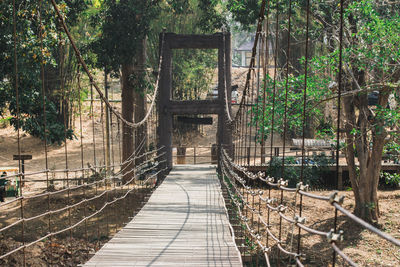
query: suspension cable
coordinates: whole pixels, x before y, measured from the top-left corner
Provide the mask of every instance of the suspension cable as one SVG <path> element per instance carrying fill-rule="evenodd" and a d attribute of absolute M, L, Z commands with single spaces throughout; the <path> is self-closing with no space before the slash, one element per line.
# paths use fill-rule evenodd
<path fill-rule="evenodd" d="M 72 46 L 78 61 L 81 65 L 89 78 L 90 82 L 95 88 L 101 99 L 106 105 L 115 115 L 116 117 L 129 127 L 133 128 L 137 128 L 141 126 L 149 119 L 152 109 L 154 108 L 159 88 L 159 85 L 162 62 L 163 55 L 164 33 L 162 36 L 160 62 L 159 61 L 157 80 L 156 79 L 155 89 L 152 97 L 152 101 L 150 107 L 148 111 L 142 120 L 138 122 L 130 122 L 124 119 L 122 115 L 118 111 L 113 108 L 108 99 L 104 95 L 101 90 L 87 66 L 76 45 L 74 40 L 71 35 L 67 27 L 64 19 L 55 1 L 56 0 L 50 0 L 53 6 L 57 16 Z"/>
<path fill-rule="evenodd" d="M 344 9 L 343 4 L 344 6 L 344 0 L 340 0 L 340 19 L 339 42 L 339 52 L 338 87 L 337 113 L 337 134 L 336 139 L 337 137 L 336 144 L 336 181 L 339 181 L 339 167 L 340 161 L 339 163 L 340 143 L 340 129 L 341 125 L 340 121 L 341 115 L 341 96 L 343 88 L 342 73 L 343 75 L 342 69 L 343 43 L 343 23 Z M 337 231 L 337 221 L 338 211 L 336 207 L 335 208 L 334 224 L 334 228 L 335 234 Z M 333 250 L 332 259 L 332 266 L 335 267 L 336 261 L 336 250 Z"/>

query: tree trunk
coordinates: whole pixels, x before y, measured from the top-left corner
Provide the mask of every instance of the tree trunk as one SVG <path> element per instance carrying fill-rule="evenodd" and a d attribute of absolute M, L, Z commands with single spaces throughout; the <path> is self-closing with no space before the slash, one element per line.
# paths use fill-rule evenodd
<path fill-rule="evenodd" d="M 135 122 L 139 122 L 144 118 L 146 111 L 146 101 L 144 79 L 145 75 L 146 45 L 146 39 L 143 39 L 137 49 L 137 53 L 132 60 L 132 63 L 123 64 L 121 69 L 122 75 L 122 115 L 125 120 L 132 122 L 133 116 L 135 113 Z M 123 166 L 124 170 L 124 174 L 123 181 L 125 182 L 132 178 L 134 174 L 132 170 L 134 166 L 143 162 L 144 158 L 140 158 L 133 161 L 128 161 L 137 155 L 143 154 L 147 145 L 147 127 L 145 123 L 143 125 L 135 129 L 132 128 L 126 125 L 123 125 L 123 161 L 127 161 Z"/>
<path fill-rule="evenodd" d="M 384 121 L 373 116 L 373 114 L 368 105 L 367 95 L 361 95 L 357 96 L 349 97 L 344 98 L 343 104 L 345 117 L 346 147 L 346 158 L 349 169 L 349 174 L 355 198 L 355 208 L 354 213 L 361 218 L 370 223 L 377 223 L 379 216 L 378 189 L 378 184 L 380 175 L 382 158 L 382 153 L 387 133 L 384 127 Z M 387 105 L 389 94 L 384 88 L 380 92 L 378 105 L 383 106 Z M 354 71 L 359 84 L 363 85 L 364 73 L 358 73 Z M 358 160 L 358 172 L 355 160 L 356 156 Z M 358 111 L 358 117 L 357 115 L 355 106 Z M 352 132 L 353 128 L 357 131 Z"/>
<path fill-rule="evenodd" d="M 135 84 L 136 84 L 134 94 L 134 112 L 135 122 L 139 122 L 145 117 L 146 113 L 146 88 L 144 84 L 145 77 L 146 45 L 147 41 L 146 38 L 142 40 L 141 45 L 138 49 L 136 67 L 135 66 L 136 71 L 135 75 L 136 79 Z M 135 150 L 137 155 L 140 155 L 144 153 L 147 147 L 147 138 L 148 140 L 147 132 L 147 123 L 145 123 L 136 129 L 135 134 Z M 147 159 L 142 157 L 135 160 L 136 165 L 140 164 Z"/>
<path fill-rule="evenodd" d="M 122 64 L 121 70 L 122 76 L 122 96 L 121 94 L 122 114 L 123 118 L 131 123 L 133 120 L 133 112 L 134 90 L 134 86 L 130 78 L 134 73 L 134 63 L 128 63 L 126 64 Z M 134 166 L 134 161 L 129 161 L 134 155 L 134 144 L 133 146 L 134 138 L 134 129 L 122 123 L 122 160 L 124 163 L 122 167 L 124 171 L 123 172 L 123 184 L 130 179 L 135 174 L 131 171 Z"/>
<path fill-rule="evenodd" d="M 343 98 L 343 106 L 345 121 L 346 145 L 346 158 L 349 170 L 349 175 L 355 199 L 355 206 L 354 213 L 359 217 L 371 223 L 378 221 L 379 213 L 377 190 L 381 167 L 382 151 L 386 134 L 382 132 L 380 134 L 375 131 L 380 125 L 383 126 L 383 121 L 373 121 L 374 115 L 368 106 L 368 94 L 360 94 Z M 363 70 L 353 67 L 346 76 L 349 82 L 345 86 L 353 91 L 366 85 L 366 74 Z M 350 38 L 350 42 L 355 44 L 360 41 L 357 38 L 357 24 L 351 13 L 348 18 L 350 25 L 350 30 L 354 35 Z M 381 94 L 379 101 L 385 101 Z M 355 158 L 359 159 L 357 167 Z"/>
<path fill-rule="evenodd" d="M 366 123 L 358 121 L 358 133 L 354 134 L 352 130 L 356 122 L 356 115 L 354 105 L 349 98 L 343 100 L 344 111 L 346 119 L 345 127 L 346 137 L 346 158 L 349 170 L 349 175 L 355 199 L 355 207 L 354 212 L 356 215 L 369 222 L 377 222 L 379 215 L 379 210 L 377 193 L 377 189 L 381 167 L 381 163 L 383 144 L 384 139 L 374 140 L 372 149 L 368 146 L 371 146 L 365 137 L 367 133 Z M 356 167 L 355 156 L 357 155 L 359 165 Z"/>

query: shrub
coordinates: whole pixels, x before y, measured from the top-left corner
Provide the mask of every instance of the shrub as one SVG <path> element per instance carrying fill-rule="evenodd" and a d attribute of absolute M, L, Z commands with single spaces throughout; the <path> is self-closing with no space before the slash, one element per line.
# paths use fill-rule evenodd
<path fill-rule="evenodd" d="M 384 178 L 386 186 L 387 185 L 393 187 L 400 187 L 400 175 L 399 173 L 395 173 L 381 172 L 381 178 Z"/>
<path fill-rule="evenodd" d="M 333 159 L 322 154 L 314 156 L 305 158 L 304 163 L 305 161 L 303 172 L 303 183 L 308 184 L 311 186 L 321 186 L 325 183 L 322 178 L 328 171 L 327 167 L 333 163 Z M 284 175 L 282 175 L 282 157 L 273 157 L 268 169 L 267 170 L 267 175 L 278 178 L 278 179 L 284 177 L 284 179 L 289 181 L 289 187 L 295 187 L 298 182 L 300 182 L 301 168 L 301 159 L 297 160 L 293 157 L 286 157 L 285 160 Z"/>

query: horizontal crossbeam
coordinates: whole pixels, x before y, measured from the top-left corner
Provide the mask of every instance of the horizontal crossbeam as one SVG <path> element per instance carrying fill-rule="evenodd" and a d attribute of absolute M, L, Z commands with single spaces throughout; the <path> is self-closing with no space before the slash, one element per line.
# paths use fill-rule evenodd
<path fill-rule="evenodd" d="M 185 34 L 165 33 L 165 40 L 169 45 L 169 49 L 218 49 L 221 43 L 222 39 L 222 33 L 218 33 L 211 35 L 203 35 Z"/>
<path fill-rule="evenodd" d="M 190 124 L 205 125 L 212 125 L 213 121 L 213 118 L 211 117 L 204 117 L 206 118 L 198 117 L 194 117 L 178 116 L 177 118 L 179 122 Z"/>
<path fill-rule="evenodd" d="M 171 100 L 168 106 L 167 111 L 171 113 L 172 114 L 218 114 L 222 111 L 224 107 L 219 100 L 197 100 L 181 101 L 177 101 Z"/>

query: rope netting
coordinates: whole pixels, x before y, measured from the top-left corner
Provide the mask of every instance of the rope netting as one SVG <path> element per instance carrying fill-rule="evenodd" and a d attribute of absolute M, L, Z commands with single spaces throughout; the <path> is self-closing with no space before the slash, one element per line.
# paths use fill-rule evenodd
<path fill-rule="evenodd" d="M 327 101 L 335 101 L 337 107 L 335 140 L 328 144 L 332 159 L 331 165 L 338 181 L 340 161 L 342 136 L 340 131 L 342 118 L 341 101 L 343 96 L 358 93 L 353 91 L 343 93 L 343 61 L 344 1 L 339 1 L 336 18 L 338 37 L 337 41 L 338 55 L 336 62 L 337 72 L 333 75 L 338 79 L 337 92 L 327 91 L 320 101 L 314 105 L 308 91 L 308 83 L 313 71 L 310 61 L 311 26 L 314 22 L 311 14 L 312 2 L 307 0 L 302 11 L 294 11 L 294 1 L 262 1 L 248 73 L 241 101 L 234 120 L 234 153 L 224 149 L 220 158 L 221 180 L 226 196 L 232 224 L 237 225 L 236 234 L 243 256 L 254 254 L 263 255 L 264 263 L 257 257 L 257 265 L 277 266 L 291 264 L 302 266 L 310 264 L 310 254 L 326 254 L 324 266 L 346 265 L 357 266 L 356 262 L 344 252 L 343 240 L 347 234 L 340 228 L 345 220 L 376 235 L 378 240 L 386 240 L 390 246 L 399 247 L 400 241 L 392 236 L 356 216 L 343 206 L 344 198 L 337 191 L 319 194 L 309 191 L 310 187 L 307 183 L 308 169 L 312 167 L 308 153 L 306 134 L 310 111 L 317 105 Z M 295 87 L 290 81 L 296 71 L 291 55 L 293 47 L 292 41 L 304 49 L 303 68 L 301 86 Z M 299 120 L 300 139 L 296 146 L 287 144 L 289 133 L 288 125 L 290 120 Z M 300 112 L 294 113 L 288 102 L 296 90 L 301 93 L 297 105 L 301 106 Z M 322 226 L 313 213 L 319 208 L 332 215 L 323 219 L 326 223 Z M 285 168 L 290 168 L 296 172 L 297 184 L 290 186 Z M 303 25 L 293 25 L 292 15 L 297 12 L 303 12 L 304 18 Z M 278 176 L 266 176 L 266 170 L 280 169 Z M 318 245 L 309 242 L 308 240 L 318 240 Z M 289 157 L 294 158 L 293 162 L 288 162 Z M 304 34 L 299 38 L 299 32 Z M 295 27 L 296 37 L 293 32 Z"/>
<path fill-rule="evenodd" d="M 63 111 L 63 149 L 56 149 L 48 143 L 50 130 L 47 121 L 49 114 L 45 84 L 47 80 L 43 43 L 45 26 L 42 20 L 44 4 L 40 0 L 36 11 L 38 20 L 38 35 L 41 53 L 40 64 L 41 94 L 41 106 L 44 116 L 40 126 L 44 129 L 43 153 L 35 161 L 24 163 L 22 161 L 28 145 L 21 134 L 19 122 L 23 119 L 20 110 L 20 99 L 27 89 L 19 86 L 18 52 L 19 40 L 16 26 L 20 7 L 13 0 L 13 30 L 14 62 L 17 134 L 17 148 L 18 168 L 1 177 L 15 188 L 15 197 L 8 197 L 0 205 L 1 213 L 8 217 L 0 224 L 0 235 L 3 241 L 0 253 L 0 264 L 35 265 L 31 258 L 33 247 L 40 248 L 44 251 L 41 256 L 50 265 L 64 264 L 69 261 L 76 264 L 86 260 L 93 253 L 113 234 L 132 218 L 138 212 L 165 174 L 165 153 L 162 146 L 157 148 L 157 121 L 156 98 L 158 94 L 162 54 L 160 55 L 158 65 L 158 74 L 154 82 L 154 89 L 149 88 L 145 95 L 145 115 L 138 121 L 126 121 L 121 114 L 121 101 L 109 101 L 109 85 L 105 76 L 103 89 L 94 76 L 89 70 L 68 28 L 63 15 L 55 1 L 51 1 L 59 26 L 58 38 L 63 47 L 71 47 L 76 61 L 76 74 L 73 86 L 65 84 L 63 73 L 63 60 L 59 62 L 59 75 L 61 100 L 63 109 L 75 105 L 75 113 Z M 134 145 L 133 152 L 127 157 L 123 155 L 123 128 L 128 128 Z M 73 127 L 76 138 L 67 139 L 67 131 Z M 59 55 L 61 59 L 66 57 L 65 50 L 60 49 Z M 80 99 L 74 103 L 69 98 L 74 94 Z M 62 258 L 60 254 L 70 253 L 69 259 Z M 23 171 L 22 164 L 28 167 L 29 171 Z M 111 88 L 111 98 L 115 97 L 115 92 Z M 86 94 L 87 100 L 81 100 Z M 75 254 L 81 250 L 79 257 Z M 66 244 L 61 240 L 68 240 Z"/>
<path fill-rule="evenodd" d="M 280 265 L 282 261 L 304 266 L 305 251 L 310 250 L 303 240 L 305 236 L 316 236 L 323 239 L 332 254 L 332 265 L 345 263 L 354 266 L 358 265 L 342 251 L 341 242 L 345 235 L 338 225 L 339 213 L 397 247 L 400 241 L 359 218 L 343 207 L 343 199 L 337 192 L 327 195 L 310 193 L 306 181 L 307 153 L 306 144 L 307 112 L 314 108 L 307 105 L 311 97 L 307 92 L 310 67 L 309 59 L 311 14 L 311 2 L 306 0 L 303 40 L 293 39 L 293 0 L 286 1 L 284 5 L 268 0 L 262 0 L 250 63 L 240 103 L 234 116 L 230 111 L 226 79 L 224 79 L 224 103 L 228 121 L 234 128 L 234 152 L 221 150 L 220 161 L 222 186 L 229 196 L 231 217 L 240 222 L 240 236 L 245 237 L 242 246 L 254 246 L 254 250 L 263 254 L 267 267 L 275 259 Z M 77 140 L 68 140 L 64 132 L 64 153 L 51 153 L 47 142 L 46 107 L 47 98 L 44 81 L 41 88 L 44 134 L 43 165 L 25 163 L 32 171 L 22 172 L 21 160 L 24 149 L 24 143 L 19 130 L 21 117 L 19 98 L 24 89 L 19 86 L 18 56 L 17 51 L 18 39 L 16 27 L 17 9 L 13 0 L 13 35 L 17 134 L 18 172 L 2 177 L 20 186 L 16 198 L 6 200 L 0 207 L 9 217 L 0 227 L 0 233 L 4 238 L 12 237 L 18 241 L 0 252 L 0 262 L 17 255 L 23 255 L 23 265 L 26 261 L 27 249 L 43 242 L 49 254 L 48 264 L 56 264 L 59 259 L 51 252 L 58 249 L 57 237 L 83 240 L 86 256 L 100 247 L 102 239 L 106 239 L 131 218 L 154 187 L 157 180 L 165 170 L 163 147 L 156 148 L 157 111 L 155 103 L 159 90 L 163 45 L 162 39 L 154 90 L 149 92 L 148 110 L 140 121 L 127 121 L 122 117 L 119 104 L 111 102 L 106 89 L 102 89 L 86 64 L 68 28 L 63 15 L 55 1 L 50 0 L 62 30 L 59 34 L 60 41 L 72 47 L 77 62 L 75 91 L 80 97 L 86 90 L 89 102 L 79 101 L 77 108 Z M 293 89 L 289 81 L 294 67 L 291 58 L 293 41 L 304 46 L 303 77 L 301 89 L 301 114 L 291 115 L 288 100 Z M 330 204 L 332 215 L 330 225 L 320 229 L 306 223 L 305 202 L 306 198 Z M 339 33 L 338 86 L 337 95 L 327 95 L 322 101 L 337 100 L 337 130 L 341 125 L 341 98 L 347 94 L 355 94 L 359 91 L 342 92 L 343 42 L 343 0 L 339 0 Z M 296 147 L 287 145 L 288 120 L 300 119 L 301 136 L 300 145 Z M 299 181 L 295 187 L 289 187 L 285 175 L 289 155 L 297 159 Z M 135 149 L 125 160 L 122 154 L 123 127 L 133 130 Z M 264 170 L 276 161 L 281 168 L 281 177 L 267 177 Z M 340 133 L 338 129 L 335 142 L 336 175 L 339 175 Z M 61 83 L 62 104 L 68 107 L 70 88 Z M 42 51 L 43 47 L 42 1 L 37 11 L 40 21 L 39 36 Z M 42 62 L 40 73 L 42 82 L 46 79 L 46 68 Z M 64 131 L 68 129 L 69 119 L 64 111 Z M 277 110 L 278 101 L 283 101 L 283 110 Z M 279 46 L 281 40 L 286 40 L 285 49 Z M 283 93 L 279 91 L 279 82 L 283 83 Z M 276 135 L 278 127 L 282 133 L 282 138 Z M 285 62 L 278 62 L 284 53 Z M 260 171 L 254 171 L 256 166 L 264 168 Z M 282 117 L 282 124 L 278 125 L 278 117 Z M 270 124 L 264 125 L 268 115 Z M 60 81 L 63 75 L 61 66 Z M 31 185 L 32 190 L 25 190 Z M 122 216 L 120 210 L 126 211 Z"/>

